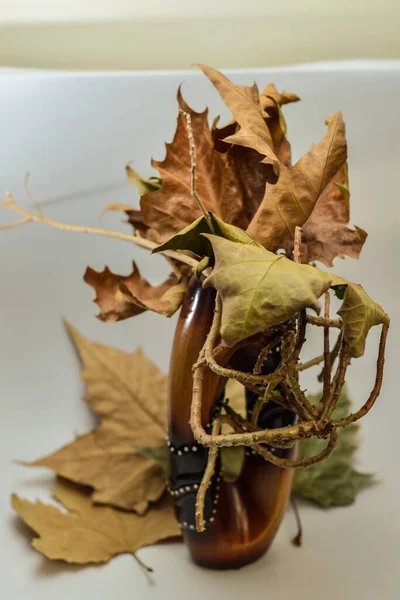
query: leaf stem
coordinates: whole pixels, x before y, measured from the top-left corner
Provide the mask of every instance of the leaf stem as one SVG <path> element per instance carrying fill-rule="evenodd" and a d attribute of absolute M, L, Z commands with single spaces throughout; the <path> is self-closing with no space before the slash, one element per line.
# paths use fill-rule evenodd
<path fill-rule="evenodd" d="M 197 192 L 196 187 L 196 149 L 193 131 L 191 121 L 191 116 L 188 112 L 181 109 L 180 112 L 184 117 L 186 121 L 187 132 L 188 136 L 190 153 L 191 169 L 190 168 L 191 176 L 191 193 L 198 205 L 206 221 L 211 233 L 215 234 L 215 230 L 212 221 Z"/>

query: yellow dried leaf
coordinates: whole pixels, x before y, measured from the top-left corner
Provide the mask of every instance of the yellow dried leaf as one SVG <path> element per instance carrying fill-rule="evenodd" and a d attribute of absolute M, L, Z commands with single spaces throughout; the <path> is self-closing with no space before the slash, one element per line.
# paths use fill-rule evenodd
<path fill-rule="evenodd" d="M 172 537 L 180 536 L 180 530 L 175 518 L 172 505 L 169 499 L 165 497 L 144 516 L 140 516 L 113 508 L 93 505 L 89 492 L 65 480 L 59 479 L 52 495 L 70 512 L 61 512 L 57 507 L 45 504 L 40 501 L 32 502 L 19 498 L 15 493 L 12 497 L 12 506 L 26 524 L 39 535 L 32 540 L 33 547 L 50 559 L 80 564 L 108 562 L 115 555 L 123 553 L 135 553 L 138 549 Z"/>
<path fill-rule="evenodd" d="M 71 480 L 94 488 L 93 501 L 143 513 L 151 502 L 158 500 L 164 491 L 166 483 L 161 469 L 150 459 L 135 452 L 132 446 L 152 445 L 157 446 L 165 443 L 167 424 L 166 404 L 167 388 L 167 377 L 139 351 L 130 354 L 89 341 L 68 325 L 66 325 L 83 362 L 82 376 L 87 385 L 86 401 L 101 419 L 99 426 L 93 431 L 81 436 L 52 454 L 27 464 L 31 466 L 46 467 Z"/>

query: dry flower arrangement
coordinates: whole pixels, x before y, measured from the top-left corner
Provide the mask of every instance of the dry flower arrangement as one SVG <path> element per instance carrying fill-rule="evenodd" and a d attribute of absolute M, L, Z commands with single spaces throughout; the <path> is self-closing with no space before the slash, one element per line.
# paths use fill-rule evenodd
<path fill-rule="evenodd" d="M 53 469 L 59 476 L 54 496 L 68 509 L 67 513 L 39 502 L 32 504 L 13 495 L 12 506 L 38 535 L 32 544 L 49 558 L 81 563 L 106 561 L 119 552 L 135 552 L 139 547 L 182 535 L 195 562 L 213 568 L 235 568 L 253 561 L 265 553 L 277 532 L 292 490 L 324 506 L 350 503 L 372 476 L 355 471 L 350 460 L 355 450 L 356 423 L 373 407 L 381 389 L 389 316 L 360 286 L 315 265 L 315 261 L 331 268 L 335 257 L 358 257 L 368 234 L 360 228 L 349 229 L 349 190 L 345 129 L 341 112 L 327 118 L 327 134 L 293 165 L 282 106 L 299 100 L 295 94 L 279 92 L 271 83 L 260 93 L 257 86 L 237 86 L 212 67 L 200 66 L 232 114 L 232 120 L 220 129 L 216 118 L 210 127 L 207 110 L 199 114 L 190 108 L 178 90 L 179 113 L 176 132 L 163 161 L 151 163 L 160 176 L 144 179 L 128 165 L 127 176 L 140 192 L 140 210 L 122 204 L 110 204 L 105 210 L 125 211 L 134 234 L 66 224 L 46 218 L 38 204 L 31 213 L 9 195 L 3 206 L 22 217 L 7 228 L 38 221 L 63 230 L 103 235 L 130 242 L 167 258 L 172 274 L 155 288 L 141 275 L 135 263 L 131 275 L 116 275 L 106 267 L 101 273 L 88 268 L 83 279 L 95 289 L 100 319 L 112 323 L 150 310 L 169 317 L 180 309 L 167 379 L 139 350 L 131 355 L 90 342 L 68 325 L 69 332 L 81 358 L 88 403 L 101 419 L 98 427 L 50 455 L 27 464 Z M 362 406 L 352 413 L 344 386 L 351 361 L 363 356 L 368 331 L 379 324 L 381 331 L 374 386 Z M 320 364 L 322 389 L 318 396 L 307 395 L 300 386 L 299 374 L 306 369 Z M 320 328 L 322 335 L 321 355 L 302 363 L 302 352 L 309 328 Z M 330 314 L 331 295 L 343 301 L 336 315 Z"/>

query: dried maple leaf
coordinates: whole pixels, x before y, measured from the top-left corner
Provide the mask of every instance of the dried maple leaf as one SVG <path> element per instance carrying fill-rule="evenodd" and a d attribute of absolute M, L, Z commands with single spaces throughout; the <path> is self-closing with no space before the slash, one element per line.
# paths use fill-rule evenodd
<path fill-rule="evenodd" d="M 95 506 L 91 500 L 90 492 L 62 479 L 58 479 L 53 495 L 69 512 L 61 512 L 56 506 L 44 504 L 40 501 L 32 502 L 19 498 L 15 493 L 12 497 L 12 507 L 29 527 L 39 535 L 32 542 L 33 547 L 50 559 L 80 564 L 108 562 L 115 555 L 125 553 L 135 553 L 138 549 L 172 537 L 180 536 L 180 530 L 174 515 L 172 504 L 169 499 L 165 497 L 143 516 L 109 507 Z"/>
<path fill-rule="evenodd" d="M 116 322 L 139 314 L 149 309 L 169 317 L 173 315 L 179 307 L 187 286 L 185 280 L 179 282 L 175 274 L 171 274 L 168 279 L 158 286 L 152 286 L 141 274 L 135 262 L 133 262 L 133 272 L 127 276 L 112 273 L 107 267 L 100 273 L 88 267 L 84 276 L 84 281 L 95 289 L 96 295 L 94 302 L 98 304 L 100 310 L 99 319 L 106 322 Z"/>
<path fill-rule="evenodd" d="M 101 422 L 95 430 L 77 438 L 72 442 L 50 455 L 27 464 L 31 466 L 46 467 L 75 482 L 94 487 L 93 501 L 143 513 L 151 502 L 158 500 L 165 490 L 166 482 L 161 470 L 152 460 L 134 452 L 133 445 L 148 445 L 150 441 L 155 446 L 165 443 L 167 424 L 166 406 L 167 378 L 139 351 L 129 354 L 87 340 L 68 325 L 68 330 L 80 355 L 83 365 L 82 377 L 87 385 L 86 401 L 100 418 Z"/>
<path fill-rule="evenodd" d="M 229 162 L 229 167 L 235 174 L 239 187 L 246 199 L 243 208 L 246 224 L 250 222 L 257 210 L 264 196 L 266 184 L 270 176 L 270 168 L 261 162 L 262 156 L 254 149 L 227 143 L 226 139 L 237 131 L 238 123 L 234 120 L 221 128 L 217 127 L 219 117 L 213 121 L 212 134 L 215 148 L 220 152 L 225 153 Z M 280 107 L 284 104 L 300 100 L 296 95 L 288 93 L 279 93 L 271 82 L 260 94 L 260 102 L 264 119 L 271 136 L 274 152 L 279 161 L 286 166 L 291 166 L 291 151 L 290 144 L 286 136 L 286 124 Z"/>
<path fill-rule="evenodd" d="M 282 166 L 278 182 L 274 185 L 267 185 L 264 198 L 254 218 L 250 224 L 248 231 L 258 242 L 264 245 L 271 251 L 275 251 L 284 246 L 287 240 L 293 238 L 295 227 L 303 225 L 310 216 L 317 202 L 334 175 L 344 166 L 347 156 L 347 149 L 344 125 L 340 112 L 330 122 L 326 135 L 320 143 L 312 145 L 311 149 L 292 167 Z"/>
<path fill-rule="evenodd" d="M 255 334 L 286 321 L 299 311 L 309 307 L 318 312 L 320 308 L 318 298 L 331 286 L 332 278 L 329 274 L 308 265 L 297 264 L 282 255 L 275 254 L 258 245 L 236 243 L 215 235 L 205 234 L 212 244 L 216 264 L 204 283 L 204 287 L 214 287 L 219 292 L 222 302 L 221 339 L 229 348 Z"/>
<path fill-rule="evenodd" d="M 333 266 L 333 259 L 338 257 L 343 259 L 346 255 L 357 260 L 367 237 L 367 232 L 356 226 L 353 230 L 348 227 L 350 216 L 350 195 L 348 181 L 348 167 L 346 162 L 333 177 L 319 198 L 310 216 L 302 227 L 303 231 L 302 238 L 302 261 L 307 263 L 317 260 L 328 266 Z M 293 251 L 293 240 L 289 238 L 283 246 L 288 255 Z"/>
<path fill-rule="evenodd" d="M 261 155 L 261 162 L 271 167 L 270 180 L 276 180 L 280 171 L 280 162 L 274 153 L 272 137 L 262 115 L 257 85 L 254 83 L 252 87 L 235 85 L 225 76 L 217 70 L 205 65 L 199 65 L 203 72 L 216 88 L 222 99 L 231 112 L 234 118 L 241 128 L 224 139 L 225 142 L 253 149 Z"/>
<path fill-rule="evenodd" d="M 264 118 L 272 138 L 274 152 L 281 163 L 285 166 L 291 167 L 291 147 L 286 135 L 286 123 L 281 108 L 282 105 L 299 101 L 299 97 L 294 94 L 285 92 L 281 93 L 277 91 L 276 87 L 273 83 L 269 83 L 260 94 L 260 102 L 262 109 Z"/>
<path fill-rule="evenodd" d="M 149 228 L 145 233 L 146 237 L 161 243 L 193 222 L 201 213 L 191 193 L 190 181 L 191 175 L 191 165 L 185 116 L 180 113 L 178 117 L 177 126 L 173 141 L 166 145 L 167 152 L 164 161 L 152 161 L 152 165 L 159 171 L 162 179 L 161 189 L 141 196 L 141 207 L 145 225 Z M 196 148 L 197 162 L 197 171 L 196 189 L 206 209 L 215 214 L 228 223 L 243 225 L 243 207 L 246 201 L 241 191 L 235 175 L 229 167 L 229 159 L 214 149 L 210 129 L 207 118 L 207 110 L 202 113 L 195 112 L 185 103 L 179 90 L 178 102 L 180 109 L 190 114 Z"/>

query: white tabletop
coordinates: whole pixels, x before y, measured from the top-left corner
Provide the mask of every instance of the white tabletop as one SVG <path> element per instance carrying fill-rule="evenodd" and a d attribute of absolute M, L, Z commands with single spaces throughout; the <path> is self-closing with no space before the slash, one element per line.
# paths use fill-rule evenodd
<path fill-rule="evenodd" d="M 360 261 L 336 260 L 335 271 L 364 285 L 393 318 L 384 387 L 376 407 L 363 423 L 358 467 L 378 474 L 379 484 L 362 493 L 354 506 L 326 511 L 304 504 L 302 511 L 305 533 L 302 550 L 289 544 L 295 526 L 289 512 L 269 553 L 255 564 L 236 572 L 210 572 L 192 565 L 183 544 L 167 544 L 140 551 L 140 557 L 155 568 L 154 585 L 149 586 L 131 556 L 119 556 L 103 567 L 75 567 L 48 561 L 29 547 L 30 536 L 9 508 L 9 497 L 12 490 L 25 497 L 48 499 L 53 474 L 42 470 L 26 470 L 11 461 L 43 456 L 95 423 L 81 399 L 83 389 L 78 376 L 79 366 L 60 320 L 66 316 L 85 336 L 129 351 L 140 345 L 166 371 L 174 321 L 147 314 L 108 327 L 96 320 L 91 291 L 80 279 L 87 264 L 99 270 L 106 264 L 118 272 L 129 273 L 132 257 L 155 284 L 166 274 L 166 263 L 122 242 L 61 232 L 34 224 L 0 233 L 0 299 L 0 390 L 1 396 L 0 473 L 0 593 L 6 600 L 35 600 L 85 598 L 129 600 L 133 598 L 216 600 L 226 595 L 236 599 L 259 597 L 303 600 L 398 599 L 400 592 L 398 573 L 400 553 L 399 474 L 396 439 L 400 414 L 397 386 L 397 358 L 399 286 L 398 275 L 400 211 L 398 185 L 400 166 L 400 61 L 307 66 L 235 73 L 235 81 L 243 83 L 274 81 L 278 88 L 298 93 L 304 101 L 285 110 L 296 159 L 324 134 L 324 118 L 341 108 L 347 124 L 352 202 L 352 222 L 368 230 L 369 238 Z M 29 204 L 23 190 L 24 174 L 31 171 L 30 186 L 49 217 L 68 222 L 98 226 L 102 209 L 108 202 L 136 203 L 135 192 L 125 179 L 124 164 L 133 159 L 138 170 L 147 175 L 150 156 L 163 157 L 164 141 L 172 138 L 176 114 L 175 89 L 184 80 L 183 95 L 197 110 L 208 104 L 212 113 L 228 115 L 208 82 L 198 72 L 89 74 L 2 71 L 0 78 L 0 193 L 10 190 L 18 201 Z M 372 384 L 377 335 L 373 332 L 364 358 L 355 362 L 350 371 L 349 384 L 355 403 L 361 405 Z M 102 226 L 125 229 L 116 214 L 103 217 Z M 0 223 L 11 219 L 4 209 L 0 209 Z"/>

